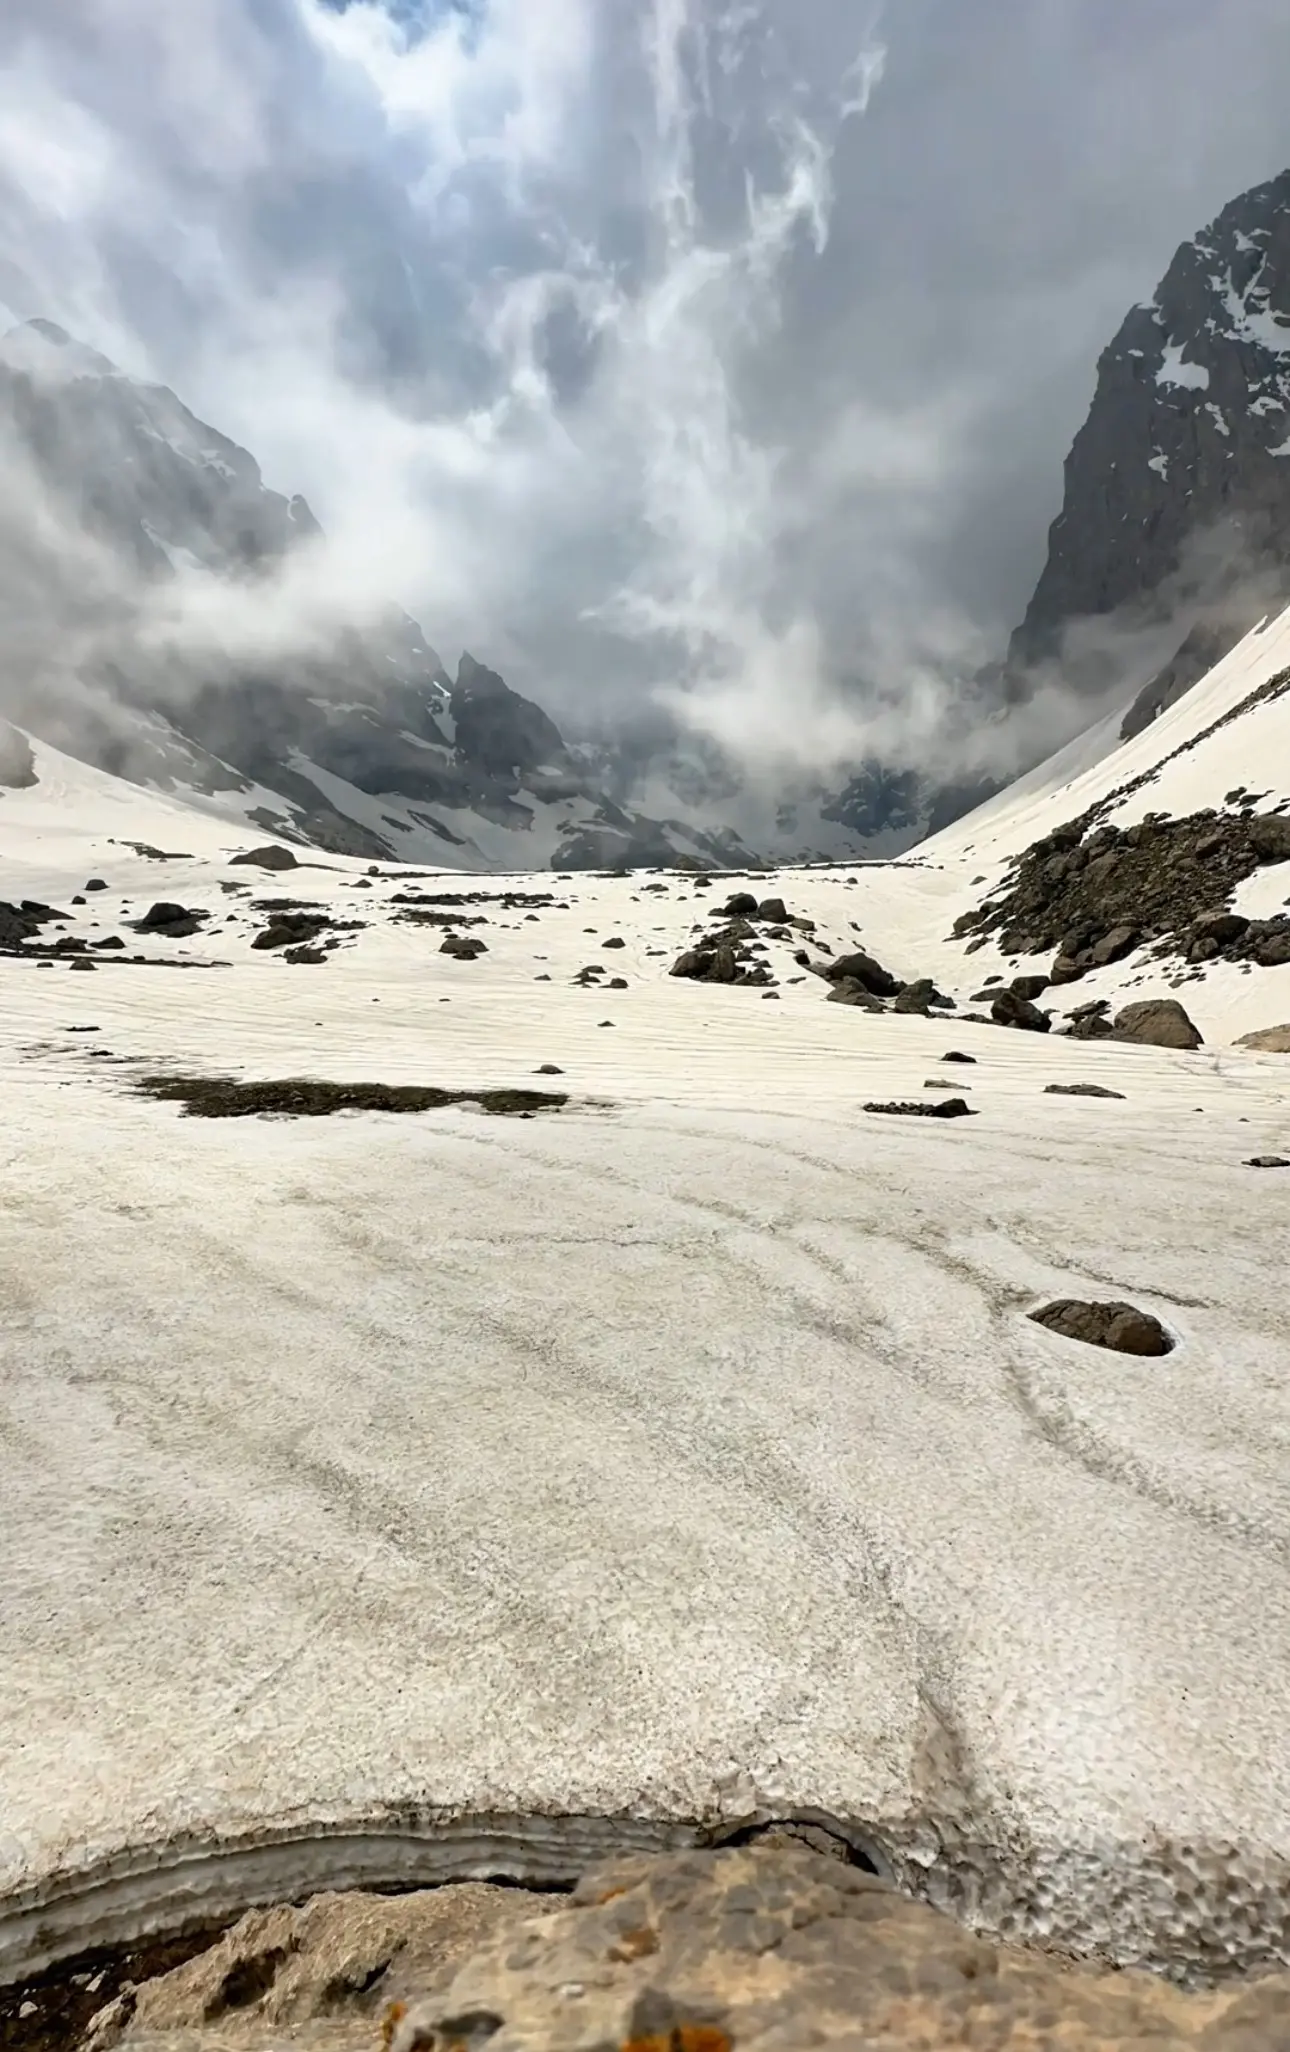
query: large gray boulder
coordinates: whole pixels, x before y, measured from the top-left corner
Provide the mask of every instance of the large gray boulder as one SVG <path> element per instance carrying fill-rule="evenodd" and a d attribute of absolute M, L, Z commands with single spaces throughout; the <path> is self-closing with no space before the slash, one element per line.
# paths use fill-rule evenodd
<path fill-rule="evenodd" d="M 1203 1044 L 1201 1033 L 1180 1003 L 1172 999 L 1149 999 L 1130 1004 L 1116 1014 L 1112 1030 L 1114 1039 L 1176 1049 L 1195 1049 Z"/>

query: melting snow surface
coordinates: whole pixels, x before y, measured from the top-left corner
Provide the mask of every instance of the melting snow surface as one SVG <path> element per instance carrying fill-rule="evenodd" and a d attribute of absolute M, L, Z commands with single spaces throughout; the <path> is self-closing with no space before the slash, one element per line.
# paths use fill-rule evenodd
<path fill-rule="evenodd" d="M 6 1735 L 0 1863 L 0 1966 L 28 1964 L 64 1890 L 81 1944 L 93 1884 L 103 1913 L 235 1908 L 211 1841 L 281 1842 L 262 1870 L 283 1894 L 329 1885 L 351 1857 L 368 1883 L 441 1876 L 452 1823 L 493 1812 L 537 1820 L 493 1872 L 581 1862 L 600 1818 L 673 1823 L 797 1809 L 865 1822 L 906 1886 L 925 1886 L 927 1661 L 976 1789 L 1006 1792 L 970 1820 L 1004 1904 L 1038 1900 L 1062 1938 L 1155 1958 L 1176 1904 L 1143 1844 L 1258 1847 L 1256 1889 L 1290 1874 L 1290 1573 L 1285 1184 L 1244 1160 L 1290 1150 L 1290 1060 L 1231 1046 L 1249 1028 L 1290 1019 L 1290 971 L 1212 966 L 1180 992 L 1207 1041 L 1195 1054 L 1007 1031 L 963 1019 L 983 979 L 1046 966 L 947 938 L 1033 840 L 1107 796 L 1116 822 L 1221 803 L 1237 783 L 1278 798 L 1290 759 L 1290 697 L 1218 722 L 1290 663 L 1285 614 L 1126 745 L 1111 718 L 905 860 L 758 878 L 815 926 L 814 957 L 858 943 L 959 1000 L 948 1018 L 874 1017 L 836 1004 L 791 959 L 807 935 L 766 941 L 779 996 L 673 980 L 668 965 L 723 902 L 728 878 L 459 878 L 465 888 L 553 893 L 538 912 L 480 903 L 486 954 L 457 962 L 390 901 L 415 884 L 312 849 L 285 879 L 225 865 L 263 832 L 92 771 L 36 742 L 37 784 L 0 794 L 5 892 L 65 907 L 69 933 L 125 933 L 151 967 L 104 958 L 95 975 L 1 956 L 0 1436 L 0 1728 Z M 569 1108 L 526 1123 L 472 1112 L 203 1121 L 131 1093 L 139 1069 L 452 1085 L 533 1085 L 552 1061 Z M 1030 1324 L 1028 1307 L 1067 1294 L 1128 1297 L 1164 1318 L 1180 1344 L 1163 1362 L 1104 1356 Z M 253 949 L 253 897 L 286 893 L 362 926 L 317 968 Z M 1188 1878 L 1198 1918 L 1236 1902 L 1237 1947 L 1259 1941 L 1242 1868 L 1215 1850 Z M 950 1124 L 866 1115 L 866 1099 L 919 1098 L 935 1078 L 979 1114 Z M 1137 955 L 1051 999 L 1164 995 L 1162 971 Z M 210 911 L 201 933 L 171 944 L 125 927 L 158 897 Z M 1105 1082 L 1120 1101 L 1047 1096 L 1048 1082 Z M 619 992 L 574 982 L 592 961 L 627 980 Z M 562 1856 L 556 1819 L 582 1817 L 580 1848 Z"/>

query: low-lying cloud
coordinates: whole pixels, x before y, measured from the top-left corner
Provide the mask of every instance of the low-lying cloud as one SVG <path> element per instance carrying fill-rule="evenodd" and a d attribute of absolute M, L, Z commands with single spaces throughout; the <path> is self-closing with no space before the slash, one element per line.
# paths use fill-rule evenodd
<path fill-rule="evenodd" d="M 1270 0 L 1245 0 L 1218 32 L 1211 9 L 1183 0 L 1135 27 L 1097 0 L 1005 1 L 969 29 L 953 0 L 817 0 L 421 0 L 417 6 L 292 0 L 9 0 L 0 35 L 0 298 L 14 318 L 52 317 L 136 375 L 170 383 L 198 414 L 254 450 L 274 488 L 306 493 L 328 536 L 232 605 L 195 569 L 144 595 L 146 635 L 246 655 L 313 644 L 396 599 L 450 659 L 467 645 L 571 725 L 590 729 L 655 706 L 764 772 L 830 770 L 866 755 L 960 764 L 982 748 L 950 714 L 964 680 L 999 648 L 1037 569 L 1064 448 L 1090 395 L 1095 354 L 1129 301 L 1150 289 L 1176 242 L 1242 185 L 1277 168 L 1290 33 Z M 1060 674 L 1034 697 L 1026 753 L 1071 724 Z"/>

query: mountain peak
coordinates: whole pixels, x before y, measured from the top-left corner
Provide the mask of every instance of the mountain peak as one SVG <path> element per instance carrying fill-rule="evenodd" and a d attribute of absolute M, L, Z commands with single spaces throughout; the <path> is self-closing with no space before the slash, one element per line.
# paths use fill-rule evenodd
<path fill-rule="evenodd" d="M 1099 362 L 1096 396 L 1067 460 L 1064 506 L 1051 531 L 1048 560 L 1010 654 L 1017 667 L 1057 654 L 1072 621 L 1108 615 L 1165 623 L 1186 607 L 1185 627 L 1217 602 L 1228 603 L 1285 559 L 1290 530 L 1290 175 L 1289 170 L 1239 196 L 1177 250 L 1152 297 L 1131 310 Z M 1247 608 L 1236 606 L 1235 623 L 1248 626 Z M 1203 562 L 1193 546 L 1205 537 Z"/>
<path fill-rule="evenodd" d="M 0 363 L 12 371 L 24 373 L 43 383 L 61 383 L 81 378 L 99 378 L 119 375 L 117 367 L 110 359 L 74 338 L 57 323 L 38 317 L 9 330 L 0 340 Z"/>

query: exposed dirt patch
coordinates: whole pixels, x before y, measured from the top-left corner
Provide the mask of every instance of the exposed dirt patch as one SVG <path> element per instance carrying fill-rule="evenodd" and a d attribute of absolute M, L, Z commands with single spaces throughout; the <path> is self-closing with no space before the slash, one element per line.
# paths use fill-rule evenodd
<path fill-rule="evenodd" d="M 1045 1094 L 1104 1099 L 1124 1101 L 1124 1094 L 1105 1086 L 1088 1082 L 1084 1083 L 1051 1083 L 1044 1086 Z"/>
<path fill-rule="evenodd" d="M 487 904 L 497 904 L 506 909 L 527 909 L 555 905 L 558 901 L 554 893 L 516 891 L 494 892 L 481 891 L 446 891 L 422 893 L 401 892 L 392 895 L 389 903 L 407 906 L 453 906 Z"/>
<path fill-rule="evenodd" d="M 229 1925 L 225 1923 L 182 1937 L 163 1937 L 136 1946 L 87 1951 L 24 1983 L 0 1988 L 0 2052 L 71 2052 L 79 2043 L 92 2017 L 112 2000 L 127 1983 L 141 1984 L 168 1973 L 215 1945 Z"/>
<path fill-rule="evenodd" d="M 445 911 L 419 906 L 402 906 L 393 916 L 400 922 L 446 928 L 488 924 L 488 915 Z M 398 903 L 397 899 L 390 902 Z"/>
<path fill-rule="evenodd" d="M 972 1108 L 960 1096 L 931 1103 L 916 1101 L 866 1102 L 863 1107 L 866 1112 L 902 1116 L 946 1119 L 974 1115 Z"/>
<path fill-rule="evenodd" d="M 186 1115 L 213 1118 L 265 1115 L 317 1117 L 348 1110 L 414 1113 L 470 1103 L 493 1115 L 525 1115 L 561 1109 L 568 1101 L 568 1093 L 521 1089 L 455 1089 L 374 1083 L 340 1083 L 304 1078 L 244 1082 L 228 1077 L 167 1076 L 153 1075 L 139 1078 L 134 1086 L 140 1093 L 161 1101 L 182 1103 Z"/>
<path fill-rule="evenodd" d="M 130 849 L 142 858 L 155 861 L 190 861 L 196 858 L 184 851 L 165 851 L 146 843 L 130 840 L 126 840 L 118 843 L 109 839 L 109 845 L 121 845 Z"/>

